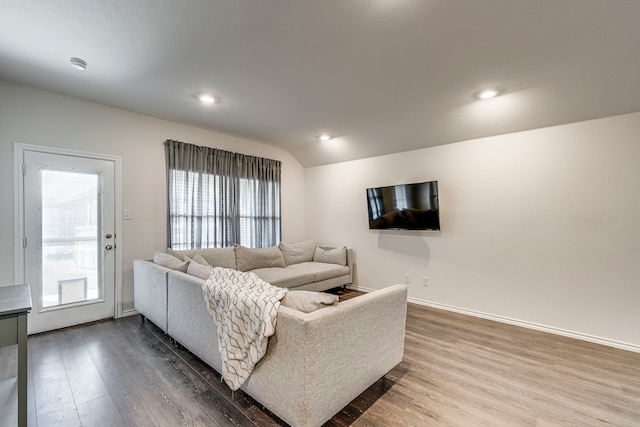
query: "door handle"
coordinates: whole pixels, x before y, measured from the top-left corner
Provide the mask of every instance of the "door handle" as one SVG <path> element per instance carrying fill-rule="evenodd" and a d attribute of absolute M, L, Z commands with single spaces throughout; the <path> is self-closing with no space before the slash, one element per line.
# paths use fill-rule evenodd
<path fill-rule="evenodd" d="M 109 234 L 106 234 L 105 238 L 107 239 L 111 239 L 113 237 L 111 233 L 107 233 Z"/>
<path fill-rule="evenodd" d="M 110 250 L 113 249 L 113 246 L 109 244 L 110 245 L 106 245 L 105 248 L 106 250 Z"/>

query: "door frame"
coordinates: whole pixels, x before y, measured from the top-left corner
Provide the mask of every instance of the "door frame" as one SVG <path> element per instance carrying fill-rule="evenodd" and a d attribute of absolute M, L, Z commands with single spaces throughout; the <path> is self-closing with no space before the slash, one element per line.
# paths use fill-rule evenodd
<path fill-rule="evenodd" d="M 95 153 L 49 146 L 45 146 L 15 142 L 14 147 L 14 283 L 24 283 L 26 275 L 25 252 L 24 242 L 25 236 L 24 187 L 23 160 L 25 151 L 34 151 L 49 154 L 70 156 L 109 161 L 114 162 L 114 209 L 115 233 L 120 250 L 115 250 L 114 318 L 123 317 L 122 267 L 122 173 L 122 158 L 118 156 Z"/>

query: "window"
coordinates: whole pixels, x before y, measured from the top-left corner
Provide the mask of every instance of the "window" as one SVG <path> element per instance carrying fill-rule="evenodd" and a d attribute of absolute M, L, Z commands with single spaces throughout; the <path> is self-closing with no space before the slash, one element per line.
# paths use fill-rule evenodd
<path fill-rule="evenodd" d="M 407 209 L 409 206 L 407 200 L 408 199 L 407 192 L 407 186 L 404 185 L 400 186 L 394 186 L 394 204 L 396 209 L 399 210 Z"/>
<path fill-rule="evenodd" d="M 384 214 L 384 210 L 382 201 L 381 188 L 368 188 L 367 191 L 367 196 L 369 203 L 368 210 L 369 208 L 369 219 L 371 220 L 379 217 Z"/>
<path fill-rule="evenodd" d="M 168 140 L 164 143 L 167 160 L 168 200 L 168 246 L 174 249 L 187 249 L 230 246 L 237 243 L 249 247 L 263 247 L 275 245 L 280 241 L 280 176 L 281 162 Z"/>

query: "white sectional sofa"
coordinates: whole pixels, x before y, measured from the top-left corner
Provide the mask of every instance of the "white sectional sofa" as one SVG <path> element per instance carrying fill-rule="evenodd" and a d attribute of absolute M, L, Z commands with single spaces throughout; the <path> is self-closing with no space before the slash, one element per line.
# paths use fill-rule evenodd
<path fill-rule="evenodd" d="M 353 280 L 353 251 L 345 247 L 317 245 L 313 240 L 296 243 L 282 243 L 277 246 L 258 249 L 252 249 L 237 245 L 232 247 L 188 250 L 181 251 L 168 249 L 166 254 L 156 252 L 154 259 L 134 260 L 134 302 L 136 310 L 141 313 L 165 332 L 167 332 L 167 290 L 168 274 L 173 271 L 183 272 L 206 280 L 212 267 L 222 267 L 252 272 L 262 279 L 275 286 L 299 290 L 322 291 L 351 284 Z"/>
<path fill-rule="evenodd" d="M 282 305 L 278 311 L 275 335 L 269 338 L 267 352 L 242 387 L 244 391 L 287 423 L 295 427 L 316 427 L 322 425 L 401 361 L 403 356 L 407 301 L 407 290 L 405 285 L 395 285 L 351 299 L 308 313 Z M 217 345 L 216 326 L 207 310 L 202 291 L 203 278 L 156 264 L 147 260 L 136 260 L 134 264 L 135 305 L 140 313 L 160 327 L 170 336 L 220 373 L 222 364 Z M 292 288 L 298 289 L 309 285 L 312 290 L 317 283 L 325 282 L 325 286 L 341 286 L 346 278 L 335 282 L 331 277 Z"/>

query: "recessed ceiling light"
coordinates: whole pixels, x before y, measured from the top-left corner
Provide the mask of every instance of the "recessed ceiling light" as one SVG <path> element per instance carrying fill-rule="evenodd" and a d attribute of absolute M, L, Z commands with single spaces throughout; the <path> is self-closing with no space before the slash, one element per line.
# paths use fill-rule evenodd
<path fill-rule="evenodd" d="M 216 101 L 215 97 L 213 95 L 207 94 L 202 94 L 198 96 L 199 101 L 204 104 L 210 105 L 215 103 Z"/>
<path fill-rule="evenodd" d="M 323 141 L 328 141 L 332 138 L 331 135 L 327 134 L 321 134 L 319 137 L 320 140 Z"/>
<path fill-rule="evenodd" d="M 86 69 L 87 67 L 87 62 L 80 58 L 74 57 L 72 57 L 69 59 L 72 66 L 76 69 L 81 71 Z"/>
<path fill-rule="evenodd" d="M 491 89 L 486 89 L 481 91 L 476 94 L 476 98 L 483 100 L 488 99 L 495 97 L 499 94 L 499 90 L 494 88 L 489 88 Z"/>

